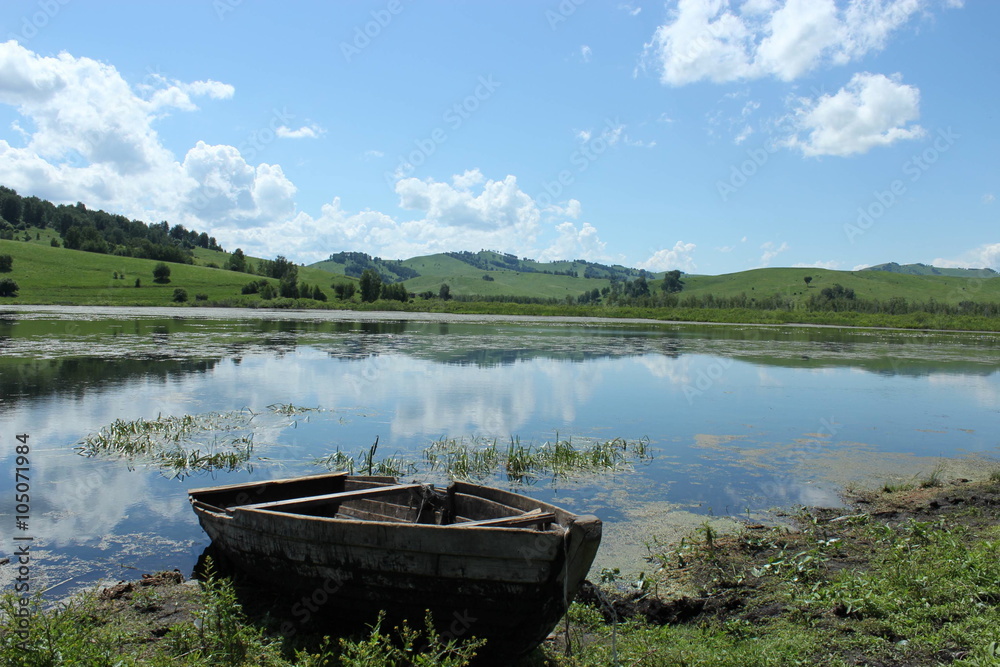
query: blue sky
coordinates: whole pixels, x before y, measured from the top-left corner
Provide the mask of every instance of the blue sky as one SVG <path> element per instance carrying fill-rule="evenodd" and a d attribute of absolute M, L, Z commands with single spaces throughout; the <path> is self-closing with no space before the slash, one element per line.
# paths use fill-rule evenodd
<path fill-rule="evenodd" d="M 889 261 L 1000 268 L 997 208 L 1000 144 L 996 128 L 999 3 L 980 0 L 693 0 L 666 2 L 417 2 L 413 1 L 264 3 L 259 0 L 183 0 L 131 3 L 72 0 L 7 0 L 0 25 L 0 183 L 27 194 L 207 231 L 228 249 L 309 263 L 346 249 L 393 259 L 450 250 L 494 249 L 546 260 L 579 258 L 646 268 L 717 274 L 765 266 L 816 266 L 844 270 Z"/>

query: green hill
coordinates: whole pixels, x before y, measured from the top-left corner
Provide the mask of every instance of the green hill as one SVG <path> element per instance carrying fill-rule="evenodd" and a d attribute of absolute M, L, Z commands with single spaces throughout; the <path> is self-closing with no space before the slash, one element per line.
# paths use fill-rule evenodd
<path fill-rule="evenodd" d="M 13 259 L 13 270 L 0 276 L 14 280 L 20 286 L 17 298 L 0 298 L 0 305 L 8 303 L 81 305 L 124 305 L 155 306 L 176 305 L 173 300 L 174 289 L 183 288 L 192 302 L 201 294 L 205 301 L 237 306 L 253 300 L 241 295 L 242 287 L 252 281 L 266 280 L 277 286 L 278 280 L 206 266 L 213 263 L 222 266 L 229 257 L 225 252 L 197 249 L 195 264 L 167 263 L 171 271 L 170 283 L 156 284 L 152 272 L 158 261 L 50 247 L 46 230 L 30 230 L 31 242 L 0 240 L 0 255 L 10 255 Z M 344 282 L 343 278 L 333 281 L 330 274 L 321 270 L 299 267 L 299 281 L 318 286 L 332 298 L 331 282 Z M 141 287 L 134 286 L 138 278 Z M 36 233 L 43 238 L 35 240 Z"/>
<path fill-rule="evenodd" d="M 323 270 L 339 275 L 359 277 L 364 269 L 375 270 L 386 283 L 404 282 L 409 292 L 418 293 L 428 291 L 437 293 L 442 284 L 448 284 L 454 295 L 510 296 L 547 299 L 552 298 L 560 299 L 609 286 L 612 278 L 624 281 L 646 276 L 652 279 L 656 275 L 637 269 L 616 265 L 606 265 L 582 260 L 542 262 L 505 253 L 484 250 L 475 253 L 463 251 L 442 253 L 401 260 L 385 260 L 362 253 L 350 252 L 336 253 L 326 260 L 312 264 L 310 268 Z"/>
<path fill-rule="evenodd" d="M 971 278 L 990 278 L 1000 276 L 1000 273 L 988 268 L 979 269 L 963 268 L 942 268 L 920 263 L 901 265 L 894 262 L 890 262 L 861 269 L 865 271 L 880 271 L 912 275 L 936 275 Z"/>
<path fill-rule="evenodd" d="M 19 297 L 0 299 L 1 303 L 125 305 L 171 305 L 175 288 L 185 288 L 190 299 L 223 305 L 280 305 L 241 295 L 243 286 L 262 277 L 218 268 L 227 264 L 229 253 L 197 247 L 194 252 L 195 264 L 170 263 L 170 284 L 155 284 L 152 272 L 157 261 L 51 247 L 52 230 L 26 229 L 18 241 L 0 240 L 0 255 L 12 255 L 13 270 L 0 276 L 18 282 Z M 768 268 L 714 276 L 684 275 L 685 286 L 679 298 L 724 298 L 746 296 L 748 300 L 759 300 L 776 295 L 798 304 L 837 284 L 854 291 L 859 299 L 886 301 L 895 297 L 923 303 L 1000 302 L 1000 276 L 978 280 L 948 275 L 915 275 L 897 272 L 865 270 L 851 272 L 809 268 Z M 536 263 L 531 271 L 531 260 L 518 259 L 517 269 L 480 268 L 479 259 L 500 262 L 511 261 L 497 254 L 466 262 L 462 253 L 443 253 L 381 264 L 400 269 L 392 275 L 417 275 L 404 281 L 411 293 L 437 292 L 443 282 L 449 285 L 453 295 L 516 296 L 561 300 L 611 286 L 610 279 L 579 277 L 589 264 L 581 262 Z M 356 282 L 350 277 L 332 272 L 320 264 L 298 268 L 299 281 L 319 287 L 330 297 L 329 306 L 337 305 L 330 283 Z M 660 294 L 660 280 L 649 279 L 652 294 Z M 247 258 L 255 265 L 263 259 Z M 296 304 L 302 306 L 320 305 L 309 302 Z"/>
<path fill-rule="evenodd" d="M 855 291 L 858 298 L 885 300 L 898 297 L 913 301 L 927 302 L 933 299 L 942 303 L 955 304 L 965 301 L 1000 301 L 1000 279 L 991 278 L 981 282 L 962 277 L 938 275 L 916 275 L 878 271 L 840 271 L 812 268 L 766 268 L 716 276 L 686 276 L 682 296 L 710 294 L 717 297 L 729 297 L 745 294 L 751 297 L 758 296 L 782 295 L 797 301 L 806 299 L 813 294 L 836 284 Z M 808 286 L 803 279 L 807 276 L 812 278 Z"/>

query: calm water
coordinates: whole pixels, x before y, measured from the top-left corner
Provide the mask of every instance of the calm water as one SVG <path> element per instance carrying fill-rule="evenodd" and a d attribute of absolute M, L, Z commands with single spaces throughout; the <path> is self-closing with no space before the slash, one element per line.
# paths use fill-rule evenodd
<path fill-rule="evenodd" d="M 800 503 L 837 503 L 836 489 L 846 482 L 902 478 L 929 472 L 942 457 L 963 457 L 977 465 L 1000 454 L 1000 338 L 994 335 L 887 332 L 832 329 L 652 324 L 648 322 L 556 321 L 486 317 L 427 316 L 404 320 L 395 314 L 285 313 L 196 309 L 6 309 L 0 310 L 0 522 L 0 558 L 14 550 L 13 534 L 33 536 L 34 573 L 62 592 L 82 583 L 138 576 L 136 572 L 177 567 L 188 573 L 207 542 L 186 501 L 187 488 L 320 471 L 313 460 L 339 449 L 356 456 L 379 437 L 379 454 L 419 459 L 421 450 L 438 439 L 484 436 L 536 445 L 555 438 L 649 439 L 653 459 L 635 463 L 632 470 L 552 484 L 544 479 L 521 490 L 605 519 L 611 540 L 640 543 L 668 517 L 680 513 L 736 515 Z M 179 479 L 139 461 L 81 457 L 73 446 L 115 420 L 240 410 L 254 411 L 252 471 L 202 473 Z M 30 435 L 31 520 L 27 532 L 15 528 L 15 434 Z M 321 408 L 303 415 L 283 416 L 266 408 L 277 403 Z M 0 582 L 9 583 L 9 568 L 0 568 Z M 613 527 L 642 523 L 638 532 Z M 642 569 L 638 563 L 620 562 L 622 569 Z"/>

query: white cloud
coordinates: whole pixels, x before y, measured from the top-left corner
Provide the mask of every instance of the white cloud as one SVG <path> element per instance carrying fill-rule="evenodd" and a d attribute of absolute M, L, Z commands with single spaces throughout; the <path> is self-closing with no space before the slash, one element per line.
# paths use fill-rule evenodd
<path fill-rule="evenodd" d="M 606 251 L 606 243 L 599 239 L 597 229 L 585 221 L 579 229 L 572 222 L 564 222 L 556 226 L 558 237 L 551 245 L 540 253 L 538 259 L 542 261 L 550 261 L 566 259 L 582 259 L 590 261 L 610 261 Z"/>
<path fill-rule="evenodd" d="M 484 182 L 485 178 L 479 169 L 466 170 L 463 174 L 453 176 L 453 183 L 456 188 L 464 190 L 468 190 L 473 186 L 478 185 Z"/>
<path fill-rule="evenodd" d="M 777 248 L 774 243 L 769 241 L 761 245 L 760 249 L 764 251 L 760 259 L 760 268 L 767 267 L 774 258 L 781 253 L 789 249 L 787 242 L 782 242 Z"/>
<path fill-rule="evenodd" d="M 832 270 L 837 270 L 841 263 L 835 260 L 828 261 L 816 261 L 809 263 L 797 263 L 792 265 L 793 267 L 800 268 L 820 268 Z"/>
<path fill-rule="evenodd" d="M 155 73 L 132 87 L 112 65 L 63 53 L 53 57 L 43 57 L 13 42 L 0 44 L 0 103 L 17 108 L 11 143 L 0 138 L 0 182 L 19 191 L 61 203 L 77 202 L 146 221 L 163 220 L 213 234 L 224 246 L 267 258 L 280 253 L 298 262 L 317 261 L 340 249 L 354 249 L 390 257 L 404 257 L 447 250 L 493 248 L 526 256 L 553 255 L 561 248 L 579 258 L 604 258 L 604 246 L 593 224 L 566 222 L 580 218 L 582 208 L 578 200 L 542 207 L 520 188 L 514 174 L 494 181 L 475 168 L 454 176 L 449 182 L 402 177 L 394 184 L 400 207 L 412 213 L 394 217 L 375 210 L 345 211 L 336 197 L 314 215 L 296 209 L 297 188 L 278 164 L 251 164 L 238 148 L 202 139 L 188 149 L 180 160 L 163 145 L 154 124 L 170 111 L 194 111 L 193 98 L 226 99 L 233 95 L 233 87 L 215 81 L 177 82 Z M 600 134 L 609 145 L 628 140 L 622 125 L 611 122 Z M 275 135 L 304 138 L 323 133 L 315 124 L 292 130 L 285 124 Z M 541 222 L 557 216 L 560 224 L 544 228 Z M 368 151 L 364 157 L 379 157 L 380 151 Z"/>
<path fill-rule="evenodd" d="M 278 165 L 248 165 L 236 148 L 198 142 L 180 163 L 162 144 L 152 124 L 170 110 L 193 111 L 192 95 L 224 100 L 234 95 L 232 86 L 214 81 L 177 82 L 156 73 L 147 77 L 147 82 L 132 88 L 114 67 L 88 58 L 77 58 L 67 53 L 44 58 L 12 41 L 0 45 L 0 103 L 15 106 L 34 128 L 24 133 L 24 146 L 14 146 L 0 139 L 0 181 L 13 188 L 58 202 L 85 201 L 91 208 L 101 208 L 144 220 L 165 220 L 204 230 L 207 225 L 240 226 L 259 224 L 293 214 L 295 189 Z"/>
<path fill-rule="evenodd" d="M 661 82 L 672 85 L 682 85 L 702 80 L 721 82 L 768 77 L 791 81 L 822 65 L 840 65 L 858 59 L 870 52 L 883 49 L 890 35 L 908 22 L 914 15 L 930 6 L 932 0 L 850 0 L 839 5 L 833 0 L 749 0 L 741 4 L 728 0 L 679 0 L 667 23 L 659 27 L 646 47 L 646 60 L 653 60 L 661 72 Z M 947 6 L 961 6 L 952 1 Z"/>
<path fill-rule="evenodd" d="M 696 248 L 695 243 L 686 243 L 677 240 L 673 248 L 658 250 L 647 260 L 638 264 L 637 268 L 644 269 L 654 272 L 673 270 L 680 270 L 686 273 L 690 273 L 697 269 L 692 254 Z"/>
<path fill-rule="evenodd" d="M 369 150 L 364 153 L 363 157 L 367 160 L 376 159 L 384 157 L 384 152 L 376 150 Z"/>
<path fill-rule="evenodd" d="M 582 45 L 580 49 L 580 54 L 581 58 L 584 63 L 590 63 L 592 55 L 592 50 L 590 46 L 586 45 Z"/>
<path fill-rule="evenodd" d="M 983 194 L 982 201 L 984 204 L 991 204 L 996 200 L 995 195 L 991 193 Z"/>
<path fill-rule="evenodd" d="M 278 127 L 275 131 L 276 136 L 280 138 L 288 138 L 292 139 L 309 138 L 313 139 L 318 138 L 325 133 L 325 130 L 314 124 L 310 125 L 304 126 L 294 130 L 282 125 Z"/>
<path fill-rule="evenodd" d="M 878 74 L 865 73 L 855 74 L 846 86 L 833 95 L 823 95 L 816 99 L 803 99 L 791 120 L 796 132 L 785 141 L 786 145 L 798 149 L 806 156 L 836 155 L 845 156 L 866 152 L 874 147 L 890 145 L 898 141 L 922 137 L 926 133 L 922 127 L 911 123 L 918 118 L 920 94 L 918 88 L 900 83 L 898 74 L 891 78 Z"/>
<path fill-rule="evenodd" d="M 985 244 L 967 252 L 957 259 L 935 258 L 931 265 L 945 268 L 989 268 L 1000 271 L 1000 242 L 999 243 Z"/>

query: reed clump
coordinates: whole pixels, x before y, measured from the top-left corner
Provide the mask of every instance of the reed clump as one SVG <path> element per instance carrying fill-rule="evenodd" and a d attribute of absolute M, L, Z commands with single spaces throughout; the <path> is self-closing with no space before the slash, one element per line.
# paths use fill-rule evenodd
<path fill-rule="evenodd" d="M 248 469 L 254 448 L 254 435 L 250 425 L 256 414 L 247 410 L 181 416 L 159 415 L 154 419 L 117 420 L 84 438 L 76 446 L 78 453 L 86 457 L 115 456 L 126 458 L 131 462 L 143 461 L 170 472 L 174 476 L 184 476 L 196 471 Z"/>

